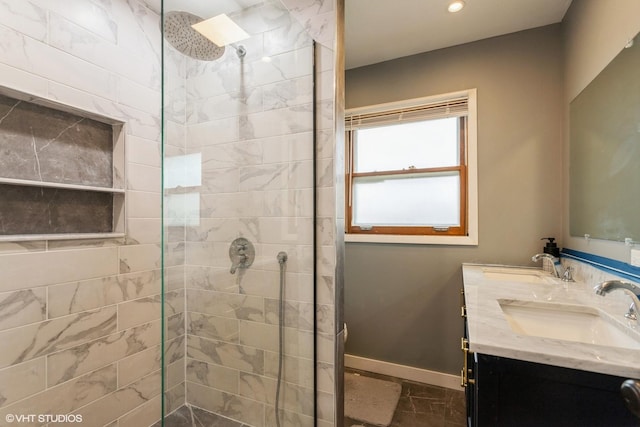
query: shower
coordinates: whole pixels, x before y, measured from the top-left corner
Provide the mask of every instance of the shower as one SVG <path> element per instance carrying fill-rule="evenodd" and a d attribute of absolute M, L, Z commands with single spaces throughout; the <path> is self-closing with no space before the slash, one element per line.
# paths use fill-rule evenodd
<path fill-rule="evenodd" d="M 317 420 L 316 344 L 317 340 L 316 279 L 316 149 L 315 46 L 312 38 L 279 1 L 267 0 L 239 10 L 220 10 L 220 2 L 188 11 L 169 11 L 164 14 L 164 127 L 165 219 L 163 247 L 167 274 L 173 281 L 164 292 L 181 292 L 183 305 L 178 309 L 170 297 L 164 300 L 168 329 L 164 348 L 176 350 L 165 356 L 166 389 L 165 426 L 172 427 L 175 417 L 199 411 L 198 418 L 209 417 L 211 426 L 218 417 L 257 427 L 313 427 Z M 245 49 L 230 42 L 217 44 L 192 27 L 223 15 L 244 32 L 252 55 L 244 57 Z M 225 55 L 225 47 L 234 47 L 241 61 L 234 55 Z M 327 330 L 325 339 L 332 337 L 333 331 Z"/>
<path fill-rule="evenodd" d="M 206 61 L 213 61 L 218 59 L 225 53 L 225 46 L 219 46 L 196 30 L 191 26 L 200 23 L 204 20 L 198 16 L 184 11 L 169 11 L 164 16 L 163 23 L 164 37 L 176 50 L 194 59 Z M 243 58 L 246 54 L 246 50 L 244 46 L 235 47 L 231 45 L 236 51 L 239 58 Z"/>
<path fill-rule="evenodd" d="M 4 229 L 0 241 L 0 424 L 24 422 L 39 427 L 58 419 L 94 426 L 146 427 L 206 425 L 281 427 L 331 427 L 337 410 L 334 389 L 334 286 L 335 244 L 332 170 L 335 136 L 333 117 L 316 117 L 315 84 L 324 85 L 323 112 L 333 110 L 333 41 L 337 12 L 325 2 L 321 11 L 305 0 L 167 0 L 45 1 L 1 0 L 0 7 L 0 128 L 3 219 L 24 228 Z M 208 42 L 190 26 L 225 15 L 250 35 L 245 41 Z M 255 244 L 255 258 L 250 268 L 230 272 L 229 245 L 241 237 Z M 284 316 L 280 318 L 280 252 L 287 252 L 283 305 Z M 75 231 L 56 230 L 49 217 L 54 215 Z M 325 38 L 322 51 L 314 56 L 313 37 Z M 313 66 L 322 57 L 322 81 Z M 316 163 L 323 169 L 316 181 L 311 172 Z M 250 257 L 246 251 L 236 257 L 244 266 Z M 316 149 L 313 138 L 323 132 Z"/>

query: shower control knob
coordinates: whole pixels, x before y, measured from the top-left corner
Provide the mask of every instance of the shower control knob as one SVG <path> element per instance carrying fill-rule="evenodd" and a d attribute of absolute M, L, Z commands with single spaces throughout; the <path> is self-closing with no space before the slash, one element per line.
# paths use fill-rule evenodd
<path fill-rule="evenodd" d="M 638 418 L 640 418 L 640 381 L 631 379 L 628 379 L 623 382 L 621 386 L 621 394 L 624 401 L 628 409 Z"/>
<path fill-rule="evenodd" d="M 251 266 L 255 257 L 255 250 L 253 244 L 245 238 L 240 237 L 234 240 L 231 244 L 229 250 L 229 257 L 232 263 L 229 273 L 234 274 L 238 268 L 245 269 Z"/>

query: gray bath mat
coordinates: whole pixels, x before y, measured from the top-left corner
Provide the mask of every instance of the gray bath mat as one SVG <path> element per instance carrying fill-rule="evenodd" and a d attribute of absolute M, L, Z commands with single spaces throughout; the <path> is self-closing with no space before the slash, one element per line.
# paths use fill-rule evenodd
<path fill-rule="evenodd" d="M 345 416 L 349 418 L 367 423 L 373 425 L 386 427 L 390 425 L 401 394 L 401 385 L 393 382 L 376 379 L 345 372 Z"/>

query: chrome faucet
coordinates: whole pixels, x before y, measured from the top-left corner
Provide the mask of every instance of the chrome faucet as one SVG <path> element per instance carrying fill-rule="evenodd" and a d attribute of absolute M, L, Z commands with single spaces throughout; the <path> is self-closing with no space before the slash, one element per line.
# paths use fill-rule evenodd
<path fill-rule="evenodd" d="M 542 259 L 546 259 L 545 258 L 550 260 L 553 268 L 553 272 L 555 277 L 560 278 L 560 274 L 557 269 L 556 264 L 557 262 L 559 265 L 559 259 L 556 257 L 550 254 L 546 253 L 540 253 L 533 256 L 532 259 L 533 262 L 537 262 Z"/>
<path fill-rule="evenodd" d="M 609 280 L 603 282 L 595 287 L 594 290 L 597 295 L 605 296 L 609 292 L 619 289 L 624 291 L 630 295 L 632 302 L 625 316 L 628 319 L 637 321 L 637 309 L 640 305 L 640 302 L 637 295 L 640 293 L 640 287 L 632 283 L 619 280 Z"/>

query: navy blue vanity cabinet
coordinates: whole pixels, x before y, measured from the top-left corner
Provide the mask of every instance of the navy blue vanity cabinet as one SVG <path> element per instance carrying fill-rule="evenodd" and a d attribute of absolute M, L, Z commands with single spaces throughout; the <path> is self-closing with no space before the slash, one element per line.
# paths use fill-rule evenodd
<path fill-rule="evenodd" d="M 562 427 L 615 427 L 640 426 L 640 419 L 636 418 L 627 408 L 621 395 L 620 388 L 625 378 L 481 354 L 475 354 L 473 372 L 475 379 L 473 400 L 474 416 L 469 426 L 492 427 L 504 426 L 525 427 L 555 426 Z"/>

